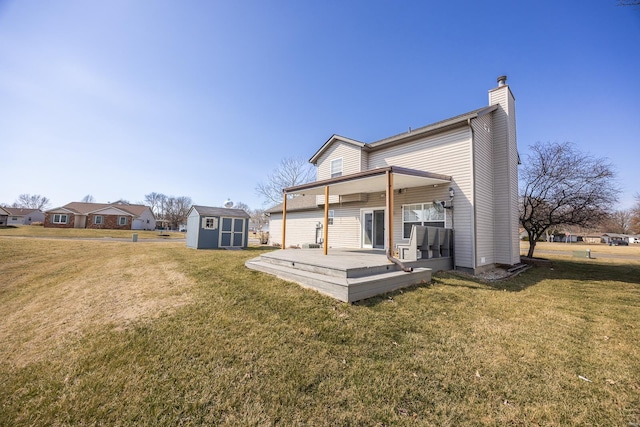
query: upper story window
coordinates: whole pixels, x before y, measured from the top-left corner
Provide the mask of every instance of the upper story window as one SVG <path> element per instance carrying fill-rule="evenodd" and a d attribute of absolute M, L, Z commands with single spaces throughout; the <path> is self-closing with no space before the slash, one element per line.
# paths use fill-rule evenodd
<path fill-rule="evenodd" d="M 334 178 L 339 177 L 343 175 L 343 159 L 341 158 L 337 158 L 339 159 L 335 159 L 331 160 L 331 178 Z"/>
<path fill-rule="evenodd" d="M 68 216 L 65 214 L 54 214 L 53 216 L 53 220 L 52 222 L 56 224 L 66 224 L 68 221 Z"/>
<path fill-rule="evenodd" d="M 122 226 L 127 225 L 127 217 L 125 216 L 119 216 L 118 219 L 118 225 Z"/>
<path fill-rule="evenodd" d="M 94 224 L 99 225 L 99 224 L 103 224 L 103 216 L 99 215 L 95 216 L 94 217 Z"/>

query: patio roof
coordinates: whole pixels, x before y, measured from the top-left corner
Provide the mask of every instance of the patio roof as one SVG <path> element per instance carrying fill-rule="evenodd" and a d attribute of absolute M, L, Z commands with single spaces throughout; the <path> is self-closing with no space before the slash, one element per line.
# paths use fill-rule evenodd
<path fill-rule="evenodd" d="M 283 193 L 290 194 L 315 195 L 324 195 L 326 186 L 330 187 L 330 191 L 331 195 L 341 195 L 382 191 L 386 190 L 387 180 L 387 173 L 393 174 L 393 189 L 400 189 L 442 184 L 451 182 L 452 177 L 445 175 L 411 169 L 394 166 L 389 166 L 343 176 L 330 179 L 312 182 L 283 189 Z"/>

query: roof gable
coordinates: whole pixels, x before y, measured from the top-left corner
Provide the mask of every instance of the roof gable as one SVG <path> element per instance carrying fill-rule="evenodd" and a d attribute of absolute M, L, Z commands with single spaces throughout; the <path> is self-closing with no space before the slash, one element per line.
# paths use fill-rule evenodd
<path fill-rule="evenodd" d="M 316 164 L 321 155 L 325 152 L 335 143 L 340 142 L 345 143 L 361 148 L 365 147 L 366 144 L 361 142 L 334 134 L 330 137 L 316 153 L 310 158 L 309 163 Z"/>

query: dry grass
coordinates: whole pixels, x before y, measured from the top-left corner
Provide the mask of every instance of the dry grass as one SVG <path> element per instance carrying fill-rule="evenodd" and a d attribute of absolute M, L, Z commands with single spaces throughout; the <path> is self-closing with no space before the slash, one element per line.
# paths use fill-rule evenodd
<path fill-rule="evenodd" d="M 110 238 L 131 240 L 134 233 L 138 235 L 138 239 L 184 239 L 186 234 L 181 232 L 169 231 L 122 230 L 94 229 L 73 229 L 45 228 L 41 226 L 8 226 L 6 227 L 0 227 L 0 237 L 4 236 L 9 237 L 33 237 L 56 238 L 65 238 L 92 239 L 99 238 L 108 239 Z"/>
<path fill-rule="evenodd" d="M 0 238 L 0 402 L 0 425 L 530 425 L 629 425 L 640 422 L 640 284 L 640 262 L 635 260 L 576 260 L 564 255 L 553 256 L 554 270 L 536 268 L 504 282 L 489 284 L 451 274 L 438 274 L 430 286 L 421 286 L 351 305 L 340 303 L 290 283 L 243 268 L 243 262 L 260 251 L 196 251 L 185 248 L 184 243 L 127 243 Z"/>
<path fill-rule="evenodd" d="M 85 331 L 97 326 L 107 325 L 114 328 L 123 328 L 135 321 L 147 320 L 191 302 L 192 298 L 188 293 L 194 282 L 178 270 L 176 262 L 164 259 L 165 252 L 160 247 L 147 245 L 142 249 L 132 244 L 109 242 L 96 247 L 96 243 L 68 241 L 33 241 L 28 244 L 18 239 L 0 239 L 4 256 L 0 270 L 2 303 L 0 307 L 0 340 L 3 344 L 0 356 L 3 360 L 20 367 L 40 360 L 52 352 L 64 352 L 69 342 L 80 338 Z"/>

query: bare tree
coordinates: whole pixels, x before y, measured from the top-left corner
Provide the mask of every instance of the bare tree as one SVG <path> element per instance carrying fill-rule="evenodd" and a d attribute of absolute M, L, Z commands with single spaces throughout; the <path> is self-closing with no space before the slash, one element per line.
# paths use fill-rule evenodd
<path fill-rule="evenodd" d="M 283 194 L 282 190 L 285 188 L 309 182 L 315 179 L 315 167 L 304 160 L 295 158 L 286 158 L 281 161 L 279 166 L 268 175 L 266 180 L 258 184 L 255 191 L 264 198 L 264 205 L 275 205 L 282 202 Z"/>
<path fill-rule="evenodd" d="M 160 219 L 164 218 L 164 206 L 167 199 L 167 196 L 161 193 L 153 192 L 145 195 L 145 203 L 150 207 L 156 218 Z"/>
<path fill-rule="evenodd" d="M 557 226 L 575 226 L 590 227 L 603 221 L 618 198 L 619 189 L 615 184 L 615 175 L 613 166 L 605 159 L 594 158 L 578 151 L 572 143 L 538 143 L 531 146 L 531 153 L 528 157 L 521 174 L 520 207 L 520 222 L 528 234 L 529 242 L 528 256 L 532 258 L 537 240 L 550 228 Z"/>
<path fill-rule="evenodd" d="M 234 203 L 233 208 L 238 209 L 244 210 L 245 212 L 250 213 L 251 210 L 249 206 L 245 203 L 241 202 L 236 202 L 238 203 Z"/>
<path fill-rule="evenodd" d="M 634 197 L 636 201 L 635 206 L 631 208 L 630 213 L 631 216 L 630 221 L 630 232 L 636 234 L 640 234 L 640 193 L 636 193 Z"/>
<path fill-rule="evenodd" d="M 82 198 L 81 201 L 81 202 L 88 203 L 95 203 L 95 199 L 92 195 L 88 194 Z"/>
<path fill-rule="evenodd" d="M 268 218 L 265 214 L 265 210 L 261 209 L 256 209 L 249 212 L 250 216 L 250 220 L 253 228 L 257 231 L 261 231 L 268 222 Z"/>
<path fill-rule="evenodd" d="M 187 220 L 187 214 L 192 205 L 192 201 L 190 197 L 181 196 L 181 197 L 172 197 L 167 197 L 164 203 L 164 219 L 168 221 L 171 228 L 176 229 L 182 224 L 185 224 Z"/>
<path fill-rule="evenodd" d="M 608 215 L 608 216 L 603 222 L 601 226 L 606 232 L 625 234 L 629 233 L 630 228 L 631 224 L 631 219 L 632 215 L 630 209 L 629 211 L 621 210 L 617 210 Z"/>
<path fill-rule="evenodd" d="M 45 210 L 50 204 L 50 200 L 46 197 L 39 195 L 21 194 L 13 205 L 14 207 L 21 208 L 34 209 Z"/>

